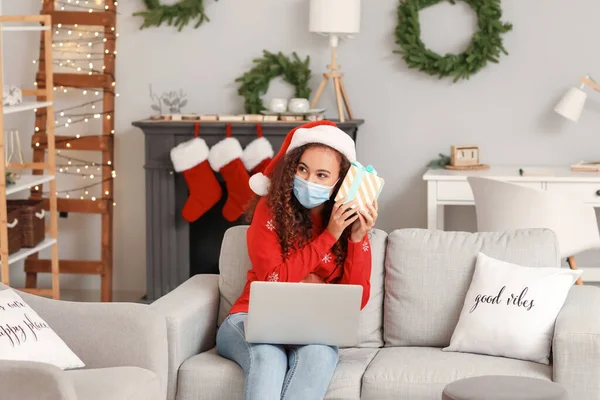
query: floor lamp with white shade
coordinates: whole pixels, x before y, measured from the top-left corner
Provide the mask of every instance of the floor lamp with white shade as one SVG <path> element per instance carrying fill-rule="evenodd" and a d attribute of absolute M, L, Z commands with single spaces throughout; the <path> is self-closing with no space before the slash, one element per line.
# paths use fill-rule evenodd
<path fill-rule="evenodd" d="M 349 119 L 353 119 L 353 116 L 348 97 L 342 78 L 343 74 L 339 72 L 340 68 L 336 60 L 336 50 L 339 43 L 339 39 L 349 38 L 360 31 L 360 8 L 361 4 L 360 0 L 310 0 L 309 23 L 309 31 L 329 36 L 329 41 L 331 49 L 331 64 L 327 66 L 328 71 L 323 74 L 323 78 L 312 101 L 311 108 L 315 109 L 329 79 L 333 79 L 338 111 L 340 122 L 345 122 L 345 114 L 343 108 L 345 106 Z"/>

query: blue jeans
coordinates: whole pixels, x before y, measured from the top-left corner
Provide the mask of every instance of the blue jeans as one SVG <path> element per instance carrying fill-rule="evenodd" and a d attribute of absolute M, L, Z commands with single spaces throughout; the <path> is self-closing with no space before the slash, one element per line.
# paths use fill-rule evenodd
<path fill-rule="evenodd" d="M 217 333 L 217 350 L 221 356 L 237 363 L 244 371 L 245 376 L 244 389 L 244 400 L 323 400 L 338 361 L 338 351 L 336 347 L 321 345 L 287 346 L 264 344 L 250 344 L 245 339 L 243 322 L 247 315 L 246 313 L 237 313 L 228 316 L 223 322 Z"/>

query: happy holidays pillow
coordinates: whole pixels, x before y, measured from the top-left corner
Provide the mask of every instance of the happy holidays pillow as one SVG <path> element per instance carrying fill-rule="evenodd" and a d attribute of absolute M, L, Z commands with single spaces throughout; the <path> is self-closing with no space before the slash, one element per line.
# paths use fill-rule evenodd
<path fill-rule="evenodd" d="M 549 364 L 551 345 L 556 317 L 560 311 L 573 284 L 583 271 L 551 267 L 543 268 L 526 267 L 495 259 L 479 252 L 474 273 L 459 320 L 451 339 L 450 345 L 442 350 L 499 356 L 537 362 L 543 364 Z"/>
<path fill-rule="evenodd" d="M 7 360 L 31 361 L 52 364 L 62 369 L 68 369 L 84 367 L 84 364 L 37 313 L 29 306 L 23 300 L 15 291 L 8 289 L 0 291 L 0 360 Z"/>

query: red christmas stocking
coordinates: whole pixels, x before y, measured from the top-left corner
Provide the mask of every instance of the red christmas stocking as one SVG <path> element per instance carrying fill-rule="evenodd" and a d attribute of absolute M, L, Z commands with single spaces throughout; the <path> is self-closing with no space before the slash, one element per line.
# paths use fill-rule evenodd
<path fill-rule="evenodd" d="M 263 137 L 261 124 L 257 124 L 257 132 L 258 138 L 249 143 L 245 148 L 242 155 L 242 160 L 244 165 L 251 175 L 258 173 L 262 173 L 271 160 L 274 155 L 274 151 L 269 141 Z"/>
<path fill-rule="evenodd" d="M 216 204 L 222 196 L 222 189 L 215 175 L 208 162 L 209 152 L 208 147 L 203 139 L 197 137 L 178 145 L 171 150 L 170 155 L 176 172 L 182 172 L 187 184 L 189 191 L 189 196 L 182 210 L 182 215 L 185 220 L 189 222 L 193 222 Z"/>
<path fill-rule="evenodd" d="M 222 213 L 226 220 L 233 222 L 240 218 L 246 209 L 247 204 L 254 195 L 249 186 L 249 175 L 245 168 L 241 158 L 243 153 L 241 145 L 237 139 L 230 137 L 229 131 L 228 137 L 214 145 L 210 150 L 208 158 L 210 164 L 213 170 L 219 172 L 225 180 L 228 196 L 227 200 L 223 208 Z"/>

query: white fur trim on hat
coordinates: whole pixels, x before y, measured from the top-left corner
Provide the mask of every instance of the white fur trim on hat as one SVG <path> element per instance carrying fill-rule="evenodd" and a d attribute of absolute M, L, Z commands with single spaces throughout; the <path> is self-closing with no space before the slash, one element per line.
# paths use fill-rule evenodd
<path fill-rule="evenodd" d="M 179 172 L 187 170 L 207 160 L 209 153 L 209 149 L 204 140 L 200 138 L 196 137 L 192 139 L 182 143 L 171 149 L 170 155 L 175 171 Z"/>
<path fill-rule="evenodd" d="M 294 132 L 294 133 L 289 146 L 286 152 L 310 143 L 318 143 L 326 145 L 338 151 L 346 156 L 350 162 L 356 161 L 356 155 L 355 144 L 352 138 L 346 133 L 337 127 L 329 125 L 318 125 L 311 128 L 300 128 Z"/>
<path fill-rule="evenodd" d="M 270 185 L 270 179 L 260 172 L 251 176 L 249 180 L 249 185 L 253 192 L 260 196 L 264 196 L 268 194 L 268 192 Z"/>
<path fill-rule="evenodd" d="M 256 167 L 259 163 L 265 159 L 269 158 L 273 158 L 274 151 L 269 141 L 265 137 L 261 137 L 254 140 L 246 146 L 243 152 L 242 156 L 242 160 L 246 169 L 250 171 Z"/>
<path fill-rule="evenodd" d="M 218 172 L 223 167 L 232 161 L 242 156 L 243 150 L 238 140 L 234 138 L 225 138 L 212 147 L 208 156 L 208 160 L 213 170 Z"/>

